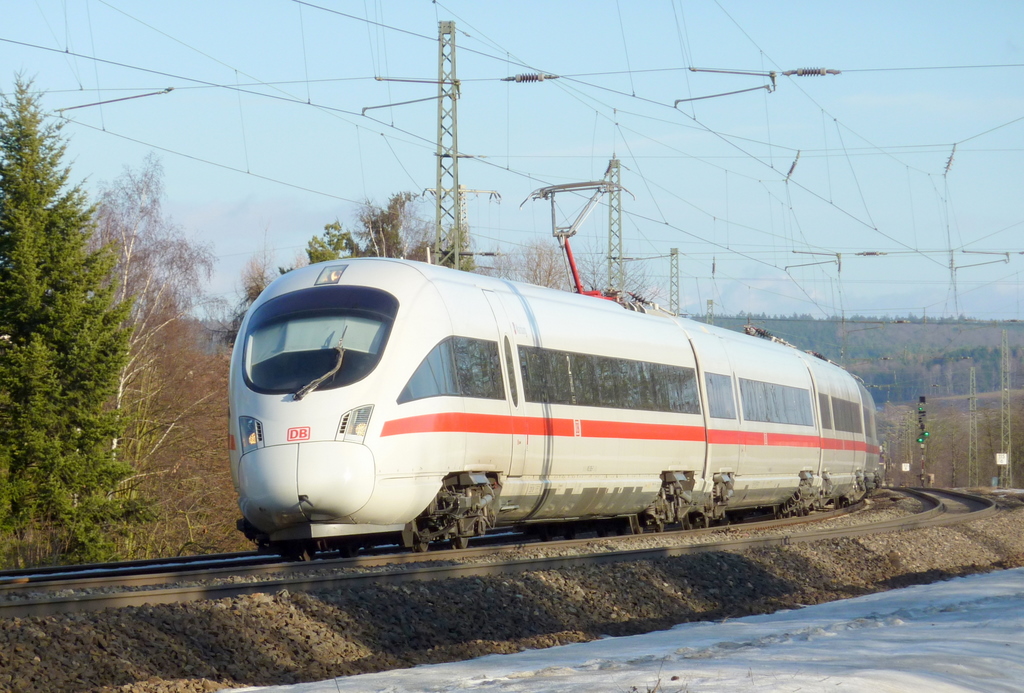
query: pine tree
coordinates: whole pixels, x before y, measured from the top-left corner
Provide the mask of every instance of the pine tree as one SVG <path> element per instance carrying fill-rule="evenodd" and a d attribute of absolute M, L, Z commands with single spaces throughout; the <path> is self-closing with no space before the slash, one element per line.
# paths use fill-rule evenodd
<path fill-rule="evenodd" d="M 89 252 L 87 244 L 93 230 L 92 211 L 80 186 L 68 187 L 70 171 L 61 164 L 66 146 L 58 124 L 45 124 L 39 96 L 30 93 L 31 83 L 18 78 L 12 96 L 4 95 L 0 107 L 0 532 L 6 536 L 7 562 L 17 564 L 101 560 L 111 556 L 114 532 L 137 510 L 116 497 L 117 485 L 132 469 L 117 459 L 115 446 L 121 427 L 117 412 L 110 404 L 126 354 L 128 331 L 123 327 L 131 302 L 116 303 L 112 271 L 116 258 L 107 250 Z"/>

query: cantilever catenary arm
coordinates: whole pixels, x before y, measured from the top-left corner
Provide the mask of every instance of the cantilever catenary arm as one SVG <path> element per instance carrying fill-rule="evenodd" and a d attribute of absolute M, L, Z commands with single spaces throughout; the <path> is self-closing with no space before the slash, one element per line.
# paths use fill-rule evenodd
<path fill-rule="evenodd" d="M 527 201 L 539 199 L 550 199 L 552 208 L 552 224 L 553 236 L 562 238 L 569 237 L 575 234 L 579 227 L 593 209 L 601 195 L 616 189 L 625 191 L 635 198 L 630 191 L 622 186 L 608 181 L 590 181 L 549 186 L 536 190 L 521 204 L 520 209 Z M 575 192 L 593 190 L 594 192 L 587 204 L 570 226 L 566 227 L 557 226 L 555 207 L 555 193 L 571 191 Z"/>

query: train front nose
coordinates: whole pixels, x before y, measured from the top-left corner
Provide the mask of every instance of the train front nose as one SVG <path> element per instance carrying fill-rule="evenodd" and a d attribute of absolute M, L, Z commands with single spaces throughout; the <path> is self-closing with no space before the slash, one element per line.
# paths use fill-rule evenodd
<path fill-rule="evenodd" d="M 306 522 L 343 522 L 366 504 L 373 492 L 375 471 L 372 453 L 363 445 L 338 441 L 324 441 L 271 446 L 253 450 L 242 456 L 239 465 L 240 506 L 243 514 L 253 525 L 264 531 L 269 532 Z"/>

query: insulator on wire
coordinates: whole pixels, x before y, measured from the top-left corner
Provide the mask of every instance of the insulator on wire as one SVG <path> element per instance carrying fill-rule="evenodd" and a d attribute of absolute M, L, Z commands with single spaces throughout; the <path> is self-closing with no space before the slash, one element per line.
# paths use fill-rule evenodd
<path fill-rule="evenodd" d="M 798 150 L 795 158 L 786 176 L 786 180 L 788 181 L 792 175 L 799 160 L 801 152 L 802 151 Z"/>
<path fill-rule="evenodd" d="M 951 153 L 947 161 L 945 168 L 945 173 L 949 172 L 953 163 L 956 150 L 956 143 L 954 143 L 952 149 Z"/>
<path fill-rule="evenodd" d="M 511 77 L 502 78 L 502 81 L 513 81 L 517 83 L 525 83 L 540 82 L 549 79 L 557 79 L 558 75 L 547 74 L 543 73 L 527 73 L 523 74 L 519 74 Z"/>
<path fill-rule="evenodd" d="M 836 75 L 841 74 L 841 70 L 821 68 L 798 68 L 800 69 L 786 71 L 781 74 L 787 76 L 815 76 Z"/>

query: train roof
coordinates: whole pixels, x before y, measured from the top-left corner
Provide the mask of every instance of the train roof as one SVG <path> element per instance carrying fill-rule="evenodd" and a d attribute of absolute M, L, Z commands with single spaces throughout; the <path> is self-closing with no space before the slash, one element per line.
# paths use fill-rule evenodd
<path fill-rule="evenodd" d="M 319 263 L 296 269 L 276 279 L 254 303 L 255 307 L 276 296 L 314 286 L 317 279 L 328 267 L 343 265 L 356 269 L 372 269 L 372 274 L 353 273 L 361 279 L 374 278 L 372 283 L 382 288 L 398 283 L 405 284 L 407 291 L 417 291 L 425 284 L 446 283 L 497 291 L 508 290 L 525 298 L 560 304 L 570 310 L 585 307 L 587 312 L 601 311 L 617 315 L 632 309 L 613 300 L 473 273 L 407 259 L 368 257 L 364 258 L 347 258 Z M 807 352 L 756 328 L 743 333 L 711 325 L 682 316 L 676 316 L 660 309 L 637 311 L 652 320 L 665 320 L 672 322 L 686 333 L 700 332 L 715 335 L 726 340 L 752 344 L 748 339 L 756 339 L 768 349 L 790 349 L 803 360 L 826 368 L 830 366 L 846 372 L 845 368 L 814 352 Z M 413 280 L 418 276 L 420 281 Z"/>

